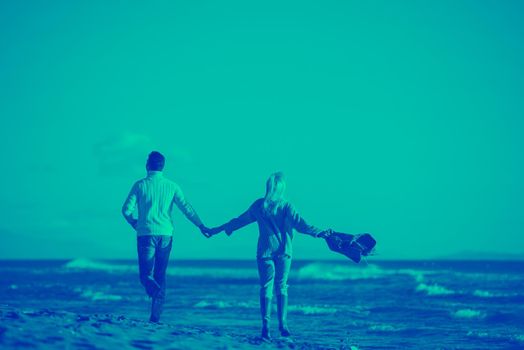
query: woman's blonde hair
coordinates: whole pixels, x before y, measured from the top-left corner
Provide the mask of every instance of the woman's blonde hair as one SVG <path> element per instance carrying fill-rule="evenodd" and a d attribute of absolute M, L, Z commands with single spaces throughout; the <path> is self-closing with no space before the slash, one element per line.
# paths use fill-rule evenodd
<path fill-rule="evenodd" d="M 284 202 L 285 204 L 284 195 L 286 184 L 284 178 L 284 174 L 281 172 L 278 172 L 271 174 L 266 183 L 266 193 L 264 198 L 263 207 L 265 214 L 276 215 L 278 208 L 283 206 Z"/>

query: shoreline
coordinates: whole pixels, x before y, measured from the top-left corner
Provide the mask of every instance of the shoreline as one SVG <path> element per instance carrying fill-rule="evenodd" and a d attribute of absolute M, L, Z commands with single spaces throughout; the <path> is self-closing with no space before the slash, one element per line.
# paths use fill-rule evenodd
<path fill-rule="evenodd" d="M 7 305 L 0 305 L 0 344 L 3 349 L 18 349 L 23 347 L 38 349 L 54 349 L 58 348 L 69 349 L 138 349 L 145 350 L 162 348 L 163 349 L 299 349 L 307 350 L 312 349 L 322 350 L 326 349 L 357 350 L 357 346 L 350 345 L 347 339 L 339 339 L 339 346 L 328 346 L 305 340 L 291 340 L 284 338 L 274 338 L 271 343 L 265 343 L 255 334 L 222 332 L 219 327 L 182 325 L 164 323 L 154 324 L 146 321 L 115 314 L 93 314 L 77 313 L 46 308 L 36 309 L 15 308 Z"/>

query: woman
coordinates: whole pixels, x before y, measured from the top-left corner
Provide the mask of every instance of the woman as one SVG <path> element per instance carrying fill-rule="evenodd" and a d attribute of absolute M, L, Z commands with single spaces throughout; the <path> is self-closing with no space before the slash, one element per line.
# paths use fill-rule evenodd
<path fill-rule="evenodd" d="M 291 204 L 284 199 L 284 194 L 286 186 L 283 173 L 278 172 L 271 175 L 266 183 L 266 193 L 264 198 L 257 199 L 243 214 L 223 225 L 209 230 L 209 235 L 214 235 L 224 230 L 229 236 L 235 231 L 247 225 L 256 221 L 259 228 L 259 236 L 257 250 L 257 260 L 260 283 L 260 305 L 262 320 L 262 340 L 270 341 L 269 325 L 271 309 L 271 303 L 274 286 L 276 292 L 279 329 L 282 336 L 289 337 L 290 333 L 287 323 L 287 304 L 288 300 L 287 289 L 287 281 L 291 263 L 293 230 L 316 237 L 327 237 L 331 231 L 323 231 L 306 223 Z"/>

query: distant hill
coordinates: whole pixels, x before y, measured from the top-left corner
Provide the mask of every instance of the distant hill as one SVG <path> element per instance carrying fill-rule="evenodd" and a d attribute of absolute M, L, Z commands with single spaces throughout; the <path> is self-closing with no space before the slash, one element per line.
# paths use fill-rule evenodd
<path fill-rule="evenodd" d="M 524 260 L 524 253 L 508 253 L 488 252 L 468 251 L 458 252 L 459 253 L 438 257 L 435 259 L 446 260 Z"/>

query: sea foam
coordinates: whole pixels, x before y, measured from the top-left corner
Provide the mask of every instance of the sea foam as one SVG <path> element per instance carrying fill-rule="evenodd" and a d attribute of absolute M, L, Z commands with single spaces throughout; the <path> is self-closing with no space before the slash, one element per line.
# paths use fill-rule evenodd
<path fill-rule="evenodd" d="M 298 312 L 302 313 L 306 315 L 325 314 L 332 314 L 337 312 L 337 309 L 332 307 L 312 305 L 313 306 L 307 305 L 290 305 L 289 308 L 290 311 Z"/>
<path fill-rule="evenodd" d="M 374 325 L 371 325 L 367 328 L 371 331 L 380 332 L 392 332 L 397 331 L 397 329 L 391 325 L 387 324 L 378 324 Z"/>
<path fill-rule="evenodd" d="M 80 289 L 75 289 L 75 291 L 80 292 L 80 296 L 94 301 L 118 301 L 122 300 L 122 296 L 113 294 L 107 294 L 100 291 L 94 291 L 90 289 L 85 290 L 81 291 Z"/>
<path fill-rule="evenodd" d="M 489 339 L 495 341 L 504 341 L 508 345 L 507 343 L 510 342 L 520 343 L 524 343 L 524 334 L 505 334 L 489 333 L 485 331 L 468 331 L 467 337 L 481 339 Z M 510 347 L 508 348 L 514 349 L 514 347 Z"/>
<path fill-rule="evenodd" d="M 135 265 L 123 264 L 113 264 L 96 261 L 88 259 L 83 259 L 75 259 L 68 262 L 62 267 L 72 270 L 93 270 L 111 272 L 128 272 L 137 271 L 137 267 Z"/>
<path fill-rule="evenodd" d="M 235 279 L 245 280 L 250 279 L 258 279 L 257 271 L 256 268 L 210 268 L 180 267 L 174 266 L 168 268 L 167 275 L 171 276 L 184 277 L 204 277 L 218 279 L 226 278 Z"/>
<path fill-rule="evenodd" d="M 252 303 L 240 302 L 232 302 L 220 300 L 214 301 L 213 301 L 202 300 L 195 304 L 194 305 L 195 308 L 212 309 L 216 309 L 239 308 L 256 308 L 259 306 Z"/>
<path fill-rule="evenodd" d="M 418 282 L 422 282 L 426 275 L 433 274 L 433 271 L 426 271 L 411 269 L 384 269 L 374 264 L 370 264 L 364 267 L 363 266 L 359 266 L 324 263 L 312 263 L 306 265 L 299 269 L 297 276 L 299 279 L 306 280 L 326 280 L 333 281 L 356 280 L 366 280 L 387 278 L 393 276 L 410 276 Z"/>
<path fill-rule="evenodd" d="M 389 271 L 382 269 L 375 265 L 369 265 L 366 267 L 356 267 L 323 263 L 311 263 L 301 268 L 298 272 L 298 278 L 301 279 L 324 280 L 347 280 L 370 279 L 382 278 L 390 274 Z"/>
<path fill-rule="evenodd" d="M 207 300 L 202 300 L 193 305 L 195 308 L 208 309 L 227 309 L 232 308 L 237 309 L 241 308 L 245 309 L 252 308 L 259 308 L 259 305 L 256 303 L 242 302 L 236 302 L 220 300 L 209 301 Z M 335 308 L 322 305 L 291 305 L 287 308 L 292 312 L 298 312 L 306 315 L 325 314 L 334 314 L 338 310 Z"/>
<path fill-rule="evenodd" d="M 417 285 L 416 290 L 418 292 L 423 292 L 430 296 L 437 296 L 450 295 L 455 294 L 455 292 L 451 290 L 437 284 L 434 284 L 430 285 L 423 283 L 421 283 Z"/>
<path fill-rule="evenodd" d="M 410 269 L 385 269 L 373 264 L 367 265 L 366 267 L 328 263 L 310 263 L 296 270 L 291 270 L 291 278 L 296 277 L 301 280 L 326 280 L 333 281 L 381 279 L 393 276 L 410 276 L 417 282 L 424 282 L 425 276 L 435 272 Z M 225 279 L 258 280 L 258 276 L 256 268 L 209 267 L 177 266 L 175 263 L 167 269 L 167 275 L 179 277 L 204 277 L 214 279 Z M 85 270 L 102 271 L 110 273 L 138 273 L 138 267 L 136 263 L 112 263 L 87 259 L 75 259 L 63 264 L 64 272 L 70 271 Z"/>
<path fill-rule="evenodd" d="M 481 311 L 472 309 L 461 309 L 454 312 L 453 315 L 456 318 L 471 319 L 482 318 L 485 316 L 484 315 Z"/>
<path fill-rule="evenodd" d="M 233 268 L 193 267 L 177 266 L 176 263 L 167 268 L 167 275 L 181 277 L 196 277 L 219 278 L 248 279 L 258 279 L 256 269 L 252 268 Z M 110 273 L 138 273 L 138 263 L 121 263 L 117 264 L 87 259 L 75 259 L 68 262 L 63 266 L 67 271 L 74 270 L 85 270 L 104 271 Z"/>
<path fill-rule="evenodd" d="M 520 297 L 523 295 L 516 293 L 504 293 L 487 291 L 483 290 L 479 290 L 477 289 L 472 293 L 474 297 L 485 298 L 511 298 Z"/>
<path fill-rule="evenodd" d="M 494 294 L 488 291 L 480 290 L 475 290 L 473 293 L 474 296 L 484 298 L 489 298 L 494 297 Z"/>

